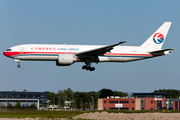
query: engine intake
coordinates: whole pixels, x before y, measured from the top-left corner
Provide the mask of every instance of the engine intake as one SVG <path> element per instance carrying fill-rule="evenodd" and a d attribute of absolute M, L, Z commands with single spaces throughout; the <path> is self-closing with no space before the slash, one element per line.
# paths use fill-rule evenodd
<path fill-rule="evenodd" d="M 58 56 L 58 60 L 56 61 L 56 65 L 59 66 L 69 66 L 74 63 L 73 56 L 73 54 L 59 54 Z"/>

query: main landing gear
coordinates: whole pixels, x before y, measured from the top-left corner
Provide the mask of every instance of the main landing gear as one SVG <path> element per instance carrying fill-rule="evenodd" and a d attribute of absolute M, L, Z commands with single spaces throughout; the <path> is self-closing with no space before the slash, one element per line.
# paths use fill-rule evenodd
<path fill-rule="evenodd" d="M 84 69 L 92 71 L 96 70 L 95 69 L 95 67 L 92 67 L 88 65 L 83 65 L 85 66 L 82 66 L 83 71 Z"/>
<path fill-rule="evenodd" d="M 14 60 L 18 63 L 17 67 L 20 68 L 21 67 L 20 62 L 21 61 L 16 59 Z"/>
<path fill-rule="evenodd" d="M 91 58 L 88 58 L 84 59 L 86 65 L 82 66 L 83 71 L 85 69 L 90 71 L 94 71 L 95 69 L 95 67 L 91 67 L 92 59 Z M 96 63 L 98 63 L 97 60 Z"/>

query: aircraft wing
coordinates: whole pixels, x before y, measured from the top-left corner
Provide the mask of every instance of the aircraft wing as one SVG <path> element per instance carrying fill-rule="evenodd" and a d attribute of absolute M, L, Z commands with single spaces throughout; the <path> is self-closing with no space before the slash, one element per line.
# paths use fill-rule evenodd
<path fill-rule="evenodd" d="M 102 47 L 90 50 L 81 52 L 74 54 L 81 58 L 90 57 L 92 57 L 105 54 L 106 52 L 110 52 L 110 50 L 114 49 L 112 48 L 123 43 L 127 42 L 128 41 L 124 41 L 111 45 L 109 45 Z"/>

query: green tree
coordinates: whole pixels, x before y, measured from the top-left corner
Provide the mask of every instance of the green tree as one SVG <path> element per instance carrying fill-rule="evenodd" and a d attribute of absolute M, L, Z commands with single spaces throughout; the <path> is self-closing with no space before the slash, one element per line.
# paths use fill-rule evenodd
<path fill-rule="evenodd" d="M 57 96 L 58 95 L 52 92 L 48 92 L 48 100 L 50 100 L 49 105 L 52 104 L 50 105 L 57 104 L 57 98 L 58 100 Z"/>
<path fill-rule="evenodd" d="M 75 101 L 71 103 L 71 108 L 77 108 L 77 105 L 76 101 Z"/>
<path fill-rule="evenodd" d="M 36 104 L 34 103 L 29 106 L 31 107 L 36 107 Z"/>
<path fill-rule="evenodd" d="M 70 101 L 74 99 L 74 92 L 70 89 L 72 88 L 67 88 L 67 90 L 64 90 L 64 92 L 67 98 L 66 97 L 67 101 Z"/>
<path fill-rule="evenodd" d="M 113 96 L 117 96 L 124 97 L 128 96 L 128 94 L 123 92 L 118 91 L 114 91 Z"/>
<path fill-rule="evenodd" d="M 12 107 L 12 103 L 11 105 L 8 101 L 7 104 L 8 108 Z"/>
<path fill-rule="evenodd" d="M 74 101 L 74 92 L 70 89 L 72 88 L 68 88 L 64 90 L 59 90 L 57 96 L 57 98 L 58 100 L 57 100 L 59 103 L 59 105 L 61 101 L 61 105 L 59 106 L 64 106 L 64 102 L 67 101 Z M 58 99 L 58 98 L 59 96 L 59 99 Z"/>
<path fill-rule="evenodd" d="M 67 99 L 67 101 L 74 101 L 71 105 L 72 108 L 82 108 L 84 109 L 87 105 L 87 108 L 91 108 L 92 104 L 92 99 L 94 102 L 94 108 L 96 109 L 98 106 L 98 98 L 106 98 L 108 96 L 118 96 L 123 97 L 127 96 L 127 93 L 122 92 L 118 91 L 113 91 L 109 89 L 101 89 L 101 90 L 97 92 L 93 91 L 89 92 L 74 92 L 70 89 L 72 88 L 68 88 L 64 90 L 59 90 L 57 94 L 49 92 L 48 93 L 48 100 L 52 101 L 51 102 L 50 104 L 54 103 L 53 102 L 54 99 L 56 104 L 58 104 L 58 101 L 61 107 L 65 106 L 64 105 L 64 103 Z M 93 96 L 93 100 L 92 98 Z"/>
<path fill-rule="evenodd" d="M 66 99 L 65 95 L 66 97 L 66 95 L 63 90 L 59 90 L 58 93 L 59 99 L 58 100 L 60 107 L 64 106 L 64 103 Z"/>
<path fill-rule="evenodd" d="M 26 88 L 25 90 L 24 88 L 23 92 L 27 92 Z"/>
<path fill-rule="evenodd" d="M 100 94 L 99 98 L 107 98 L 109 96 L 113 96 L 114 92 L 112 90 L 108 89 L 104 89 L 106 88 L 102 89 L 99 91 Z"/>
<path fill-rule="evenodd" d="M 21 104 L 20 101 L 17 101 L 16 105 L 15 105 L 17 108 L 21 108 Z"/>
<path fill-rule="evenodd" d="M 84 92 L 75 92 L 74 95 L 74 101 L 76 102 L 77 108 L 84 108 L 85 94 Z"/>
<path fill-rule="evenodd" d="M 4 104 L 2 103 L 0 103 L 0 108 L 3 108 Z"/>
<path fill-rule="evenodd" d="M 166 98 L 179 98 L 180 94 L 180 91 L 179 90 L 171 89 L 161 89 L 157 90 L 154 90 L 154 92 L 161 93 L 168 93 L 166 96 Z"/>
<path fill-rule="evenodd" d="M 28 103 L 27 105 L 26 103 L 26 107 L 29 107 Z"/>
<path fill-rule="evenodd" d="M 86 107 L 87 104 L 87 108 L 91 108 L 92 104 L 92 99 L 94 102 L 94 108 L 97 108 L 97 103 L 99 95 L 99 93 L 94 91 L 90 91 L 92 92 L 75 92 L 74 95 L 74 99 L 77 105 L 77 108 L 81 108 L 85 109 Z M 92 98 L 93 96 L 93 100 Z"/>

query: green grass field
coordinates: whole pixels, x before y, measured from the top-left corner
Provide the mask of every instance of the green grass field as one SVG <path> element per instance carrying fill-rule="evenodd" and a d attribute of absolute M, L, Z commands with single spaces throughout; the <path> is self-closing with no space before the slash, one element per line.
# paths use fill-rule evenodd
<path fill-rule="evenodd" d="M 89 111 L 84 112 L 80 111 L 0 111 L 0 118 L 29 118 L 27 117 L 32 118 L 43 118 L 41 119 L 46 118 L 46 119 L 48 118 L 52 119 L 57 118 L 68 118 L 73 119 L 71 118 L 84 113 L 89 113 Z M 172 111 L 168 110 L 165 111 L 161 110 L 126 110 L 122 111 L 97 111 L 100 112 L 117 113 L 125 113 L 129 114 L 134 113 L 180 113 L 180 111 L 170 110 Z M 93 112 L 98 112 L 96 111 L 90 111 Z M 79 119 L 82 120 L 84 119 Z"/>
<path fill-rule="evenodd" d="M 75 111 L 1 111 L 0 114 L 0 118 L 29 118 L 27 117 L 32 118 L 52 118 L 50 119 L 57 118 L 71 118 L 80 114 L 84 113 L 85 112 Z"/>

